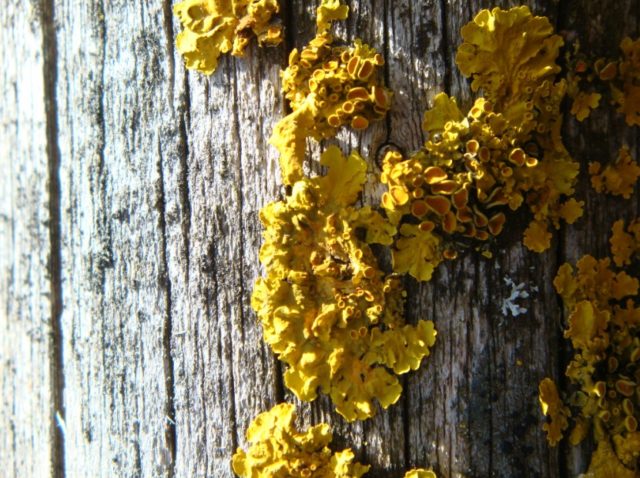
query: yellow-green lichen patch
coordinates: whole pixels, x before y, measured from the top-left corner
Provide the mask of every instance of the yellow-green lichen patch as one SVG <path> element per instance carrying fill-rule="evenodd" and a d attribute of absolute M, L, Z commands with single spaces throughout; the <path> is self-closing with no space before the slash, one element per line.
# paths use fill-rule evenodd
<path fill-rule="evenodd" d="M 603 167 L 601 163 L 597 162 L 593 162 L 589 164 L 589 172 L 591 176 L 591 185 L 598 193 L 606 193 L 617 196 L 621 196 L 626 199 L 630 198 L 634 191 L 635 186 L 640 175 L 640 167 L 632 157 L 628 148 L 624 147 L 619 150 L 618 157 L 611 163 Z"/>
<path fill-rule="evenodd" d="M 289 65 L 281 74 L 283 91 L 293 111 L 276 125 L 270 141 L 280 152 L 280 164 L 284 184 L 290 184 L 302 178 L 302 164 L 304 160 L 306 138 L 311 137 L 317 140 L 334 137 L 341 126 L 349 126 L 356 130 L 364 130 L 371 122 L 381 119 L 390 108 L 392 94 L 379 80 L 379 69 L 384 63 L 382 56 L 374 49 L 357 39 L 352 46 L 336 46 L 330 32 L 322 31 L 301 51 L 294 49 L 289 56 Z"/>
<path fill-rule="evenodd" d="M 640 310 L 635 303 L 639 286 L 638 280 L 623 271 L 615 272 L 608 258 L 597 260 L 588 255 L 578 261 L 576 271 L 569 263 L 561 266 L 553 284 L 562 298 L 568 315 L 568 324 L 564 335 L 570 341 L 575 353 L 566 370 L 569 385 L 565 401 L 561 400 L 555 385 L 549 378 L 540 383 L 540 401 L 544 414 L 550 416 L 550 422 L 544 425 L 550 445 L 556 445 L 571 422 L 570 443 L 575 446 L 591 433 L 598 444 L 586 476 L 636 476 L 640 469 L 640 437 L 638 433 L 640 368 Z"/>
<path fill-rule="evenodd" d="M 183 57 L 187 68 L 197 70 L 209 76 L 216 70 L 220 54 L 230 53 L 235 56 L 242 56 L 251 38 L 256 36 L 260 45 L 278 45 L 283 39 L 281 26 L 271 22 L 272 18 L 279 10 L 278 0 L 185 0 L 174 5 L 173 10 L 184 28 L 176 37 L 176 47 Z"/>
<path fill-rule="evenodd" d="M 256 417 L 248 428 L 246 438 L 249 445 L 247 452 L 239 447 L 232 459 L 232 469 L 241 478 L 361 478 L 368 470 L 370 466 L 359 464 L 350 448 L 334 453 L 328 447 L 333 438 L 329 425 L 321 424 L 309 428 L 302 433 L 295 428 L 295 411 L 293 405 L 282 403 Z"/>
<path fill-rule="evenodd" d="M 315 400 L 318 390 L 330 396 L 338 412 L 349 421 L 371 417 L 375 412 L 376 399 L 384 409 L 397 401 L 402 389 L 396 375 L 416 369 L 434 344 L 436 333 L 432 322 L 422 320 L 415 326 L 404 324 L 403 314 L 405 293 L 397 276 L 385 276 L 378 266 L 369 243 L 390 244 L 396 229 L 369 207 L 355 208 L 354 204 L 365 180 L 366 163 L 355 152 L 345 159 L 336 147 L 331 147 L 322 155 L 321 164 L 330 167 L 327 176 L 301 179 L 293 184 L 291 196 L 267 205 L 259 214 L 265 228 L 260 257 L 267 273 L 256 282 L 251 303 L 262 323 L 265 340 L 287 367 L 284 383 L 302 400 Z"/>

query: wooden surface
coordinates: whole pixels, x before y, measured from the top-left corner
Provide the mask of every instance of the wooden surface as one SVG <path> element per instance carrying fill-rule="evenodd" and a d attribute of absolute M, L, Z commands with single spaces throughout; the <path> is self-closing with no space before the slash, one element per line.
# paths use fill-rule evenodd
<path fill-rule="evenodd" d="M 252 417 L 282 400 L 295 400 L 282 384 L 281 367 L 261 340 L 261 331 L 249 302 L 253 282 L 261 271 L 257 254 L 262 237 L 257 211 L 282 193 L 275 151 L 266 141 L 285 108 L 279 93 L 279 72 L 291 47 L 301 47 L 312 37 L 315 2 L 283 1 L 283 20 L 288 28 L 287 44 L 278 49 L 250 48 L 246 59 L 224 58 L 213 77 L 186 73 L 172 43 L 179 26 L 172 16 L 170 0 L 11 0 L 0 11 L 0 38 L 4 52 L 0 57 L 0 379 L 0 469 L 7 477 L 232 477 L 229 461 Z M 335 413 L 326 398 L 299 405 L 302 425 L 325 420 L 334 426 L 336 446 L 352 446 L 361 461 L 372 464 L 371 478 L 401 477 L 406 467 L 433 467 L 441 477 L 573 477 L 585 467 L 585 450 L 548 449 L 542 432 L 536 385 L 543 376 L 561 377 L 565 355 L 560 303 L 550 284 L 559 264 L 588 252 L 605 255 L 609 226 L 618 217 L 633 217 L 637 211 L 637 195 L 630 201 L 609 199 L 590 190 L 583 173 L 579 196 L 587 202 L 586 218 L 556 236 L 551 250 L 539 256 L 525 251 L 519 239 L 526 221 L 518 221 L 501 239 L 494 261 L 471 254 L 439 268 L 431 284 L 409 282 L 409 316 L 434 319 L 439 336 L 433 354 L 420 370 L 403 379 L 405 391 L 399 403 L 370 421 L 348 425 Z M 369 159 L 372 184 L 378 171 L 376 152 L 389 143 L 408 151 L 422 144 L 421 115 L 437 91 L 448 91 L 470 104 L 469 83 L 458 74 L 454 60 L 460 29 L 481 7 L 527 4 L 598 54 L 615 55 L 622 34 L 638 35 L 639 0 L 540 0 L 524 2 L 461 0 L 350 0 L 351 16 L 337 31 L 351 39 L 359 36 L 385 53 L 387 84 L 397 93 L 390 117 L 364 134 L 341 132 L 336 141 L 343 149 L 358 148 Z M 565 129 L 568 147 L 581 164 L 611 156 L 624 141 L 637 153 L 638 129 L 628 129 L 609 107 L 581 125 L 569 118 Z M 516 284 L 531 295 L 517 302 L 528 311 L 515 317 L 501 309 Z M 376 203 L 381 188 L 370 186 L 363 198 Z"/>

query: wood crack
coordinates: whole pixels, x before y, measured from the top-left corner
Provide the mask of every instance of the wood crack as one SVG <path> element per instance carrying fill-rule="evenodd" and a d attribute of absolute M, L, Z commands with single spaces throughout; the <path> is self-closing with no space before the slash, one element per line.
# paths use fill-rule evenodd
<path fill-rule="evenodd" d="M 166 41 L 167 58 L 169 69 L 169 86 L 170 90 L 169 99 L 170 106 L 172 111 L 174 110 L 175 72 L 175 57 L 174 38 L 173 25 L 172 0 L 165 0 L 163 3 L 163 19 L 164 25 L 163 25 Z"/>
<path fill-rule="evenodd" d="M 158 196 L 157 207 L 159 212 L 158 223 L 161 240 L 160 252 L 162 269 L 161 276 L 164 280 L 165 296 L 165 315 L 162 327 L 162 336 L 164 371 L 166 400 L 165 409 L 165 440 L 171 456 L 171 461 L 167 473 L 167 478 L 174 478 L 175 470 L 177 443 L 177 436 L 175 416 L 174 385 L 174 364 L 171 347 L 173 326 L 172 305 L 172 286 L 169 271 L 167 256 L 166 198 L 165 192 L 162 147 L 158 139 L 158 172 L 159 176 L 157 192 Z"/>
<path fill-rule="evenodd" d="M 452 67 L 450 55 L 451 54 L 449 46 L 449 30 L 447 12 L 447 0 L 440 0 L 440 10 L 441 16 L 440 21 L 442 28 L 442 37 L 443 41 L 441 43 L 445 69 L 443 78 L 444 84 L 445 92 L 450 95 L 452 91 Z"/>
<path fill-rule="evenodd" d="M 239 214 L 239 241 L 241 245 L 241 257 L 239 265 L 239 272 L 240 304 L 239 310 L 240 318 L 240 330 L 242 342 L 244 342 L 244 307 L 243 303 L 245 294 L 244 257 L 246 248 L 244 243 L 245 239 L 244 229 L 245 223 L 243 214 Z M 238 112 L 238 107 L 233 107 L 233 116 L 237 146 L 237 164 L 238 184 L 239 192 L 237 189 L 240 211 L 244 211 L 244 198 L 243 193 L 244 189 L 243 170 L 243 151 L 240 127 L 240 120 Z M 236 405 L 235 380 L 234 374 L 231 370 L 230 377 L 230 393 L 233 398 L 230 402 L 230 419 L 234 429 L 234 433 L 232 433 L 233 449 L 236 449 L 240 440 L 239 435 Z M 238 77 L 235 64 L 230 67 L 233 75 L 233 85 L 234 105 L 238 106 Z"/>
<path fill-rule="evenodd" d="M 43 71 L 47 145 L 49 197 L 49 232 L 50 250 L 48 263 L 51 298 L 51 332 L 49 338 L 49 363 L 51 380 L 50 391 L 52 399 L 50 431 L 52 468 L 51 473 L 54 478 L 65 478 L 65 446 L 64 423 L 65 412 L 64 401 L 64 371 L 62 314 L 63 308 L 61 240 L 61 216 L 60 154 L 57 98 L 56 94 L 57 80 L 57 40 L 55 26 L 55 8 L 53 0 L 45 0 L 42 5 L 42 16 L 41 20 L 43 37 Z"/>
<path fill-rule="evenodd" d="M 191 206 L 189 180 L 189 160 L 190 154 L 188 138 L 189 138 L 187 131 L 190 127 L 191 102 L 188 75 L 184 76 L 184 97 L 183 110 L 180 115 L 179 127 L 180 167 L 180 172 L 178 180 L 178 191 L 182 213 L 181 228 L 184 244 L 185 258 L 185 283 L 189 285 L 190 279 L 190 246 L 191 224 Z"/>

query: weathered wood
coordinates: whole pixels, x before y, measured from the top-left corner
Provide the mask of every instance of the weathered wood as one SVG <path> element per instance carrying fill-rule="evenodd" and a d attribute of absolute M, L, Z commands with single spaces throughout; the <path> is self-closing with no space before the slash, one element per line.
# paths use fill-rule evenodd
<path fill-rule="evenodd" d="M 5 476 L 47 476 L 58 461 L 57 445 L 55 373 L 50 366 L 52 354 L 52 319 L 53 303 L 49 270 L 50 230 L 47 140 L 47 113 L 45 105 L 45 65 L 43 13 L 38 2 L 13 2 L 0 8 L 0 43 L 4 51 L 1 61 L 0 86 L 0 209 L 0 427 L 0 469 Z"/>
<path fill-rule="evenodd" d="M 611 106 L 597 110 L 582 124 L 571 118 L 567 118 L 566 129 L 570 150 L 581 163 L 581 173 L 577 190 L 579 195 L 585 202 L 585 214 L 582 220 L 563 231 L 558 242 L 559 265 L 566 261 L 574 263 L 583 255 L 588 253 L 599 259 L 610 255 L 609 239 L 613 222 L 622 218 L 628 220 L 638 216 L 639 196 L 637 190 L 630 200 L 596 193 L 591 187 L 587 171 L 588 163 L 592 161 L 603 162 L 616 157 L 619 148 L 625 144 L 630 147 L 634 158 L 639 158 L 640 129 L 627 127 L 622 116 Z M 640 0 L 630 0 L 601 5 L 585 0 L 569 0 L 562 7 L 558 27 L 569 35 L 580 39 L 581 50 L 590 54 L 608 57 L 620 55 L 618 44 L 626 34 L 638 38 Z M 559 453 L 566 454 L 566 466 L 568 475 L 572 477 L 585 470 L 588 465 L 589 450 L 593 444 L 588 439 L 582 446 L 574 448 L 564 445 Z M 564 359 L 570 359 L 571 353 L 563 339 Z M 564 374 L 564 364 L 557 374 Z"/>
<path fill-rule="evenodd" d="M 164 261 L 162 155 L 177 139 L 167 127 L 174 121 L 169 100 L 172 86 L 164 6 L 156 1 L 81 2 L 61 0 L 54 4 L 58 31 L 57 96 L 61 194 L 60 198 L 64 312 L 62 316 L 65 388 L 64 393 L 66 432 L 66 476 L 170 476 L 173 464 L 171 423 L 165 342 L 169 302 L 166 266 Z"/>
<path fill-rule="evenodd" d="M 0 294 L 0 425 L 5 432 L 0 440 L 0 468 L 9 476 L 231 477 L 230 459 L 253 416 L 283 400 L 296 402 L 303 426 L 325 421 L 333 425 L 336 447 L 352 446 L 359 460 L 372 464 L 371 478 L 399 476 L 410 466 L 433 467 L 442 477 L 560 477 L 584 471 L 587 450 L 549 449 L 543 434 L 536 389 L 543 376 L 561 377 L 566 357 L 561 306 L 551 284 L 558 265 L 588 252 L 605 255 L 610 224 L 618 216 L 635 217 L 639 202 L 606 198 L 587 187 L 586 162 L 612 155 L 624 141 L 637 153 L 638 131 L 624 127 L 621 117 L 603 110 L 583 124 L 567 117 L 566 144 L 583 165 L 579 194 L 587 203 L 585 219 L 559 233 L 551 250 L 539 256 L 526 251 L 520 240 L 527 218 L 520 218 L 499 241 L 492 261 L 471 253 L 441 266 L 428 285 L 407 280 L 409 319 L 433 319 L 439 334 L 433 353 L 420 370 L 402 379 L 405 391 L 399 403 L 365 423 L 346 424 L 325 396 L 312 403 L 299 403 L 282 384 L 282 367 L 261 340 L 261 329 L 249 304 L 253 282 L 263 272 L 257 257 L 261 238 L 258 209 L 282 195 L 276 150 L 266 142 L 274 125 L 287 112 L 279 91 L 279 72 L 290 48 L 303 46 L 314 34 L 315 2 L 282 1 L 282 19 L 288 29 L 286 45 L 275 49 L 249 48 L 245 59 L 225 57 L 212 77 L 185 71 L 172 43 L 180 25 L 171 13 L 172 0 L 111 1 L 35 0 L 13 3 L 0 12 L 0 41 L 9 55 L 2 55 L 0 156 Z M 602 54 L 615 54 L 621 35 L 637 33 L 640 0 L 532 0 L 528 2 L 471 0 L 350 0 L 351 18 L 336 26 L 339 36 L 362 39 L 385 53 L 385 79 L 396 95 L 389 117 L 360 135 L 343 130 L 334 141 L 309 144 L 313 158 L 329 143 L 360 150 L 371 166 L 363 201 L 375 205 L 380 199 L 379 154 L 386 146 L 412 151 L 422 144 L 421 116 L 439 90 L 456 95 L 465 108 L 473 101 L 468 82 L 454 67 L 460 29 L 480 8 L 525 3 Z M 528 311 L 515 317 L 501 308 L 518 284 L 530 294 L 517 302 Z M 315 158 L 306 164 L 310 175 L 320 171 Z"/>

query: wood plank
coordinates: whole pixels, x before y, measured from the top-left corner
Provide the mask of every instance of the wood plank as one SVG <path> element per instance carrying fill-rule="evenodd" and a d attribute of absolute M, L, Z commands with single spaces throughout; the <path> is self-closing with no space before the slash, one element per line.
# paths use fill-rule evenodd
<path fill-rule="evenodd" d="M 262 234 L 257 211 L 279 193 L 279 174 L 274 150 L 265 143 L 282 107 L 279 91 L 278 69 L 285 57 L 283 50 L 264 50 L 251 46 L 245 59 L 224 58 L 211 78 L 189 72 L 186 85 L 181 83 L 176 106 L 183 112 L 185 146 L 182 157 L 164 158 L 168 170 L 182 162 L 178 173 L 165 178 L 168 204 L 176 213 L 176 220 L 167 223 L 169 274 L 175 292 L 172 296 L 173 334 L 173 352 L 175 368 L 175 403 L 177 438 L 176 476 L 231 476 L 230 459 L 237 446 L 245 443 L 244 434 L 249 422 L 260 412 L 270 408 L 281 398 L 280 371 L 272 354 L 263 342 L 259 324 L 249 305 L 253 284 L 259 273 L 258 252 Z M 181 58 L 176 54 L 176 78 L 184 78 Z"/>
<path fill-rule="evenodd" d="M 557 476 L 555 456 L 547 447 L 541 429 L 536 393 L 539 377 L 554 364 L 554 342 L 548 339 L 556 336 L 553 321 L 554 308 L 547 310 L 543 304 L 556 305 L 550 279 L 555 269 L 554 253 L 538 256 L 528 253 L 520 243 L 525 221 L 516 219 L 514 231 L 497 241 L 494 260 L 487 260 L 470 251 L 454 262 L 441 265 L 431 283 L 411 286 L 410 309 L 415 316 L 434 320 L 439 334 L 433 354 L 419 372 L 408 378 L 407 417 L 413 417 L 406 423 L 410 464 L 430 464 L 443 476 Z M 433 12 L 427 12 L 410 4 L 394 11 L 391 22 L 397 24 L 389 47 L 398 51 L 397 56 L 389 55 L 389 69 L 395 76 L 390 83 L 394 88 L 405 92 L 404 104 L 391 119 L 391 142 L 414 149 L 424 140 L 420 129 L 422 114 L 435 94 L 443 90 L 455 95 L 463 109 L 471 105 L 472 97 L 467 80 L 461 77 L 455 65 L 456 48 L 461 42 L 460 30 L 480 9 L 495 6 L 508 7 L 518 2 L 453 2 L 427 2 Z M 524 285 L 531 298 L 519 304 L 528 309 L 527 314 L 516 317 L 504 316 L 500 306 L 509 296 L 512 288 L 504 280 Z M 537 12 L 536 2 L 526 2 Z"/>
<path fill-rule="evenodd" d="M 66 472 L 68 476 L 171 476 L 173 464 L 170 407 L 165 345 L 169 298 L 163 247 L 164 206 L 161 161 L 163 150 L 178 140 L 165 126 L 176 120 L 169 106 L 172 64 L 166 50 L 168 41 L 164 27 L 167 16 L 163 5 L 155 1 L 79 2 L 62 0 L 55 2 L 58 31 L 58 88 L 62 228 L 63 296 L 65 307 L 62 317 L 64 340 L 66 431 Z"/>
<path fill-rule="evenodd" d="M 582 165 L 576 194 L 585 202 L 585 215 L 575 225 L 564 230 L 559 243 L 559 264 L 566 262 L 574 264 L 584 255 L 590 254 L 597 258 L 611 256 L 609 240 L 612 223 L 619 219 L 629 220 L 638 217 L 640 198 L 637 187 L 632 197 L 628 199 L 597 193 L 590 185 L 590 178 L 587 170 L 589 161 L 598 161 L 604 164 L 616 157 L 621 145 L 627 145 L 636 161 L 640 156 L 640 134 L 637 127 L 632 128 L 626 125 L 623 115 L 615 112 L 615 107 L 607 104 L 603 95 L 602 106 L 582 123 L 567 114 L 566 129 L 569 149 Z M 579 38 L 582 51 L 591 57 L 602 56 L 616 58 L 620 53 L 619 44 L 623 37 L 628 35 L 636 39 L 638 35 L 640 4 L 639 0 L 622 0 L 605 6 L 585 0 L 564 0 L 559 26 L 572 38 Z M 593 444 L 591 440 L 587 440 L 577 447 L 563 446 L 558 452 L 566 457 L 563 461 L 568 476 L 574 476 L 587 470 Z M 565 362 L 571 359 L 573 351 L 564 338 L 561 343 Z M 565 363 L 558 372 L 558 377 L 564 377 Z M 565 329 L 567 317 L 557 323 Z"/>
<path fill-rule="evenodd" d="M 20 2 L 12 1 L 0 10 L 0 41 L 6 54 L 0 56 L 0 167 L 0 303 L 0 427 L 3 431 L 0 441 L 0 468 L 6 477 L 45 476 L 53 474 L 57 463 L 55 409 L 55 381 L 50 364 L 53 331 L 51 317 L 53 305 L 49 272 L 49 255 L 51 251 L 49 232 L 49 164 L 47 152 L 47 111 L 45 105 L 45 53 L 43 49 L 44 25 L 40 1 Z"/>
<path fill-rule="evenodd" d="M 14 2 L 0 13 L 0 42 L 16 54 L 2 57 L 0 163 L 8 173 L 0 177 L 0 228 L 0 424 L 6 432 L 0 440 L 0 464 L 9 476 L 100 476 L 233 477 L 229 460 L 237 446 L 245 446 L 244 431 L 255 416 L 283 399 L 297 403 L 303 427 L 325 420 L 334 427 L 336 448 L 352 446 L 359 460 L 373 465 L 369 478 L 399 476 L 411 466 L 431 466 L 442 476 L 559 476 L 584 471 L 586 450 L 548 449 L 542 429 L 536 389 L 541 378 L 563 374 L 562 310 L 551 283 L 559 264 L 587 253 L 606 254 L 609 224 L 620 214 L 631 218 L 638 213 L 638 196 L 627 202 L 594 194 L 583 175 L 578 194 L 587 201 L 587 217 L 555 238 L 553 249 L 539 256 L 526 251 L 520 241 L 527 220 L 520 217 L 497 243 L 493 261 L 471 253 L 440 267 L 433 281 L 424 285 L 408 279 L 408 320 L 433 319 L 440 334 L 432 355 L 419 371 L 403 378 L 404 393 L 400 403 L 367 422 L 346 424 L 325 396 L 310 404 L 300 403 L 282 386 L 282 368 L 264 342 L 249 301 L 254 281 L 263 272 L 258 260 L 262 231 L 257 212 L 268 202 L 282 197 L 276 149 L 266 144 L 274 125 L 285 112 L 278 74 L 292 46 L 302 47 L 313 35 L 316 2 L 283 1 L 282 19 L 290 29 L 285 47 L 265 50 L 251 46 L 245 59 L 225 57 L 212 77 L 186 72 L 172 42 L 180 26 L 171 13 L 172 0 L 90 2 L 30 0 L 27 14 Z M 329 144 L 358 149 L 371 165 L 363 202 L 377 205 L 381 192 L 377 152 L 386 145 L 408 152 L 422 145 L 421 116 L 437 92 L 449 91 L 467 108 L 473 98 L 454 61 L 461 28 L 481 7 L 515 5 L 523 2 L 472 0 L 352 0 L 349 20 L 336 26 L 338 35 L 350 41 L 357 37 L 379 48 L 386 56 L 385 78 L 397 95 L 390 117 L 361 135 L 344 130 L 334 140 L 310 144 L 309 174 L 318 174 L 318 155 Z M 569 32 L 590 32 L 583 44 L 610 55 L 623 33 L 636 33 L 639 0 L 621 0 L 602 17 L 602 5 L 582 0 L 524 2 Z M 624 141 L 637 153 L 638 131 L 624 128 L 620 116 L 602 112 L 583 124 L 567 119 L 568 145 L 582 163 L 613 154 Z M 56 317 L 62 303 L 64 402 L 59 404 Z M 519 284 L 531 295 L 518 301 L 528 312 L 515 318 L 500 308 Z M 65 432 L 64 472 L 57 430 L 56 411 Z M 608 30 L 609 20 L 626 19 Z M 59 253 L 62 269 L 53 266 Z"/>

